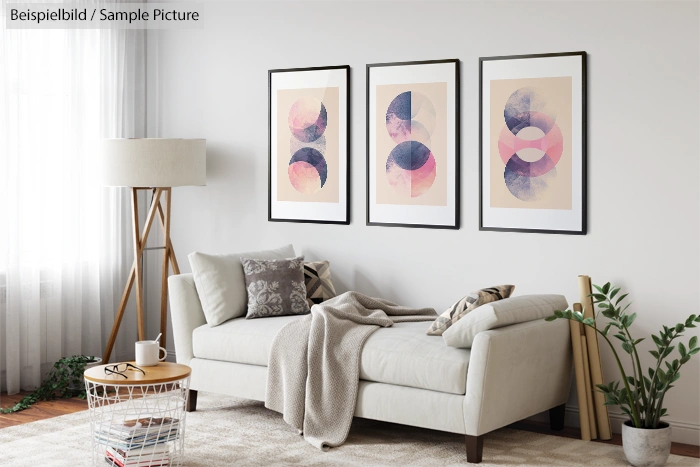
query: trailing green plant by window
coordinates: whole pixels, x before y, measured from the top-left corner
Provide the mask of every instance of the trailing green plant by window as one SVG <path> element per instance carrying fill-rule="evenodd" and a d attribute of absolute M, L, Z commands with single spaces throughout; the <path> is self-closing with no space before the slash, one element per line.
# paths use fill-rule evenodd
<path fill-rule="evenodd" d="M 628 330 L 637 317 L 636 313 L 627 314 L 627 310 L 631 302 L 624 303 L 628 293 L 620 294 L 621 288 L 608 283 L 602 286 L 593 285 L 598 293 L 591 294 L 594 305 L 599 305 L 597 316 L 602 314 L 608 321 L 602 331 L 596 327 L 596 321 L 592 318 L 584 318 L 583 313 L 570 310 L 557 311 L 545 320 L 567 319 L 580 322 L 584 325 L 592 328 L 605 339 L 613 353 L 621 376 L 622 388 L 619 381 L 613 381 L 608 384 L 598 384 L 597 388 L 605 395 L 606 405 L 619 406 L 622 411 L 629 416 L 634 428 L 659 428 L 660 419 L 667 414 L 667 409 L 663 407 L 665 395 L 680 377 L 680 370 L 700 349 L 697 336 L 691 337 L 686 345 L 681 342 L 675 342 L 687 328 L 696 328 L 696 323 L 700 323 L 700 316 L 692 314 L 683 322 L 671 327 L 666 326 L 656 335 L 650 335 L 657 348 L 649 353 L 655 358 L 655 362 L 644 374 L 637 347 L 645 338 L 634 339 Z M 620 341 L 622 349 L 629 356 L 631 367 L 631 374 L 627 373 L 618 353 L 609 338 L 612 331 L 612 336 Z M 672 355 L 676 349 L 678 359 Z"/>
<path fill-rule="evenodd" d="M 97 361 L 96 357 L 77 355 L 75 356 L 62 358 L 55 363 L 42 385 L 30 394 L 24 397 L 12 407 L 0 408 L 0 413 L 6 414 L 20 411 L 29 408 L 38 401 L 51 400 L 58 398 L 63 398 L 78 397 L 84 400 L 86 396 L 84 384 L 82 377 L 86 365 Z"/>

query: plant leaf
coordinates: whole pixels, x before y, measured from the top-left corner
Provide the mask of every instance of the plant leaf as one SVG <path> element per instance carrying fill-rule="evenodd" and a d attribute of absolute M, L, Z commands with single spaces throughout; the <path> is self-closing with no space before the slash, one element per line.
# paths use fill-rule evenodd
<path fill-rule="evenodd" d="M 621 301 L 625 299 L 628 295 L 628 293 L 626 293 L 618 297 L 618 298 L 615 304 L 616 306 L 620 304 Z"/>
<path fill-rule="evenodd" d="M 553 316 L 549 316 L 545 318 L 545 322 L 546 321 L 550 322 L 555 320 L 558 319 L 557 316 L 551 315 Z"/>
<path fill-rule="evenodd" d="M 602 288 L 602 293 L 607 295 L 609 291 L 611 286 L 610 282 L 607 282 Z"/>
<path fill-rule="evenodd" d="M 615 287 L 611 292 L 609 296 L 609 299 L 612 300 L 617 294 L 622 289 L 619 287 Z"/>
<path fill-rule="evenodd" d="M 698 340 L 698 336 L 694 336 L 690 339 L 689 343 L 689 347 L 691 350 L 697 347 Z"/>
<path fill-rule="evenodd" d="M 664 352 L 662 356 L 662 358 L 666 358 L 667 356 L 671 354 L 671 353 L 675 348 L 675 346 L 669 346 Z"/>
<path fill-rule="evenodd" d="M 681 356 L 681 357 L 685 357 L 687 355 L 687 351 L 685 345 L 681 342 L 679 342 L 678 345 L 678 350 Z"/>

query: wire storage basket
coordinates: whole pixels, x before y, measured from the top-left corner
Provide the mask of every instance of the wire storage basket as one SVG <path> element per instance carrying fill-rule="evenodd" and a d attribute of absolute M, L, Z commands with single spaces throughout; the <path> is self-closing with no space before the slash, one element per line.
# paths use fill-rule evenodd
<path fill-rule="evenodd" d="M 115 384 L 85 380 L 92 435 L 93 465 L 97 466 L 140 467 L 181 466 L 183 461 L 186 407 L 190 379 L 188 375 L 181 380 L 159 383 L 139 382 Z"/>

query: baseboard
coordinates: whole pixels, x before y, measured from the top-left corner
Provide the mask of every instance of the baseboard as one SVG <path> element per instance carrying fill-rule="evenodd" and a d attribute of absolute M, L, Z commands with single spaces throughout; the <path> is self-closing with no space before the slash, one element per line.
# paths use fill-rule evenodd
<path fill-rule="evenodd" d="M 700 445 L 700 425 L 677 421 L 665 417 L 663 420 L 671 425 L 672 429 L 672 438 L 673 442 L 692 445 Z M 566 406 L 566 418 L 565 425 L 580 428 L 580 420 L 578 407 L 572 406 Z M 609 412 L 609 416 L 613 433 L 620 433 L 621 429 L 622 423 L 628 419 L 626 415 L 619 413 L 615 413 Z M 541 413 L 529 419 L 547 423 L 548 417 L 547 413 Z"/>

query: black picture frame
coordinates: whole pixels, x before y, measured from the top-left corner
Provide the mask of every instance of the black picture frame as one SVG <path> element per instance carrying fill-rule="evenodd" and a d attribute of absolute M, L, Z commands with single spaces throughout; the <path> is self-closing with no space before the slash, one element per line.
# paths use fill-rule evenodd
<path fill-rule="evenodd" d="M 441 59 L 440 60 L 376 63 L 366 65 L 366 226 L 373 226 L 441 229 L 456 230 L 460 229 L 461 198 L 460 169 L 461 150 L 460 123 L 460 114 L 461 110 L 460 99 L 460 59 Z M 453 62 L 455 71 L 455 128 L 454 132 L 455 158 L 455 208 L 454 225 L 443 225 L 373 222 L 370 219 L 371 202 L 370 197 L 370 114 L 370 108 L 371 74 L 373 68 L 385 67 L 419 65 L 443 64 Z"/>
<path fill-rule="evenodd" d="M 334 66 L 328 66 L 295 68 L 273 69 L 268 70 L 268 222 L 306 223 L 350 225 L 350 212 L 351 204 L 350 200 L 351 166 L 351 159 L 350 155 L 351 145 L 351 67 L 348 65 L 338 65 Z M 272 157 L 273 153 L 272 142 L 272 84 L 273 74 L 282 73 L 312 71 L 323 71 L 326 70 L 345 70 L 346 88 L 346 123 L 345 127 L 346 137 L 346 188 L 345 219 L 341 221 L 333 220 L 313 219 L 274 218 L 272 215 Z M 340 127 L 339 131 L 344 130 Z"/>
<path fill-rule="evenodd" d="M 587 53 L 583 51 L 535 54 L 503 56 L 479 57 L 479 64 L 479 195 L 479 231 L 488 231 L 551 234 L 576 235 L 586 235 L 588 227 L 588 213 L 587 198 L 588 194 L 587 157 Z M 582 119 L 581 134 L 581 154 L 582 158 L 581 163 L 581 228 L 577 230 L 564 230 L 492 227 L 484 226 L 483 215 L 483 185 L 484 169 L 483 112 L 484 108 L 483 83 L 483 71 L 484 63 L 490 61 L 566 57 L 569 56 L 581 56 L 581 100 Z"/>

